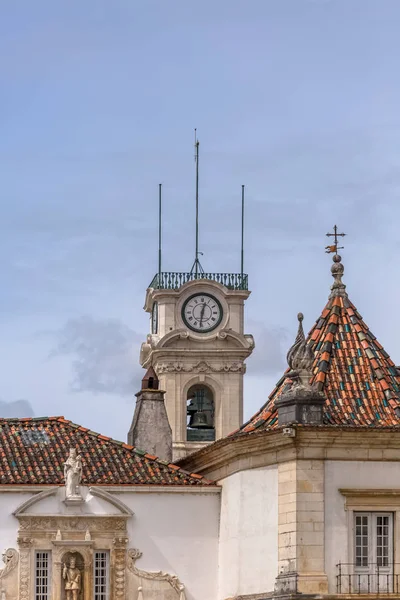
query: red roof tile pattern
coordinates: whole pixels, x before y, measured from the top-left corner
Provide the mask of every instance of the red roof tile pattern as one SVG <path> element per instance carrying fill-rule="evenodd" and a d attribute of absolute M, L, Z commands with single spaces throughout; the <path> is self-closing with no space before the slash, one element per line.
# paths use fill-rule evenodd
<path fill-rule="evenodd" d="M 96 433 L 60 417 L 41 418 L 9 419 L 0 418 L 0 484 L 43 484 L 60 485 L 64 483 L 64 464 L 69 454 L 69 449 L 74 446 L 82 456 L 83 470 L 82 485 L 161 485 L 190 486 L 209 485 L 213 483 L 201 476 L 188 473 L 176 466 L 126 444 Z"/>
<path fill-rule="evenodd" d="M 400 419 L 396 414 L 395 409 L 400 407 L 400 372 L 382 346 L 371 332 L 345 292 L 343 291 L 338 295 L 332 294 L 320 317 L 306 338 L 314 353 L 313 377 L 310 381 L 325 394 L 324 423 L 328 425 L 382 427 L 400 426 Z M 240 429 L 231 435 L 263 429 L 273 429 L 279 426 L 277 409 L 275 403 L 277 398 L 290 388 L 292 381 L 283 375 L 264 406 L 246 423 Z"/>

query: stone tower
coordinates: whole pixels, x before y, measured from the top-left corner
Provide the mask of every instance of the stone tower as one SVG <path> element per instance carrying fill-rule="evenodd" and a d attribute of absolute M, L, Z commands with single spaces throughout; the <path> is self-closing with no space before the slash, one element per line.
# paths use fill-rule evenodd
<path fill-rule="evenodd" d="M 165 403 L 172 433 L 174 461 L 221 437 L 225 436 L 239 427 L 243 420 L 243 376 L 245 372 L 245 361 L 254 348 L 253 336 L 244 334 L 244 304 L 249 295 L 247 274 L 196 273 L 181 273 L 163 272 L 156 275 L 148 288 L 144 308 L 150 315 L 150 333 L 141 348 L 140 363 L 145 368 L 153 367 L 159 380 L 161 389 L 165 390 Z"/>

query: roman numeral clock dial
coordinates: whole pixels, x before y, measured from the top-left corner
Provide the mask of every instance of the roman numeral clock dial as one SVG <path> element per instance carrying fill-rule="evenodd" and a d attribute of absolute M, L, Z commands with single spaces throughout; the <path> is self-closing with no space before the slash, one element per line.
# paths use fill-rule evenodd
<path fill-rule="evenodd" d="M 221 322 L 223 314 L 222 307 L 219 301 L 213 296 L 209 294 L 195 294 L 187 299 L 184 303 L 182 309 L 182 318 L 186 326 L 192 330 L 198 332 L 209 332 L 216 328 Z"/>

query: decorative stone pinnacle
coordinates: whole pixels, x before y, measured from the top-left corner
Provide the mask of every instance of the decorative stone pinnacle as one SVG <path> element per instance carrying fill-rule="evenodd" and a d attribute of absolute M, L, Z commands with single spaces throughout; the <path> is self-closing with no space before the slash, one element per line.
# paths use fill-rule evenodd
<path fill-rule="evenodd" d="M 292 385 L 284 390 L 282 394 L 276 399 L 276 406 L 278 410 L 278 422 L 280 426 L 286 426 L 297 423 L 318 425 L 323 423 L 323 407 L 325 400 L 324 394 L 318 390 L 316 385 L 309 383 L 313 376 L 313 366 L 315 358 L 312 350 L 305 337 L 302 322 L 304 317 L 302 313 L 298 313 L 298 319 L 299 323 L 297 335 L 294 343 L 287 355 L 287 360 L 290 368 L 285 377 L 292 380 Z"/>
<path fill-rule="evenodd" d="M 341 257 L 338 253 L 333 256 L 333 264 L 331 267 L 331 272 L 334 279 L 334 283 L 331 287 L 332 293 L 331 291 L 331 296 L 345 296 L 346 294 L 345 290 L 347 286 L 342 282 L 342 278 L 344 271 L 344 267 L 341 261 Z"/>
<path fill-rule="evenodd" d="M 294 343 L 287 353 L 287 361 L 290 368 L 290 371 L 287 376 L 293 380 L 293 386 L 297 386 L 310 387 L 309 381 L 313 374 L 312 370 L 314 359 L 313 353 L 305 338 L 302 322 L 304 318 L 303 313 L 298 313 L 298 319 L 299 323 L 297 335 Z"/>

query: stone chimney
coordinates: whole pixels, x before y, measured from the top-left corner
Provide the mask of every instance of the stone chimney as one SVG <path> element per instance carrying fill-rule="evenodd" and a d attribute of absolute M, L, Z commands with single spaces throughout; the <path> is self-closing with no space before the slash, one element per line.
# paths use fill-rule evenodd
<path fill-rule="evenodd" d="M 325 397 L 323 393 L 317 390 L 315 386 L 309 382 L 313 376 L 313 370 L 314 355 L 310 347 L 305 338 L 302 323 L 304 317 L 302 313 L 298 313 L 298 319 L 299 323 L 298 332 L 294 343 L 287 355 L 287 359 L 290 370 L 285 376 L 293 382 L 290 389 L 282 394 L 276 401 L 276 405 L 278 409 L 278 423 L 281 426 L 297 423 L 318 425 L 323 423 L 323 406 L 325 402 Z"/>
<path fill-rule="evenodd" d="M 137 399 L 134 416 L 131 427 L 128 433 L 128 444 L 129 444 L 156 456 L 163 460 L 172 461 L 172 431 L 168 419 L 164 399 L 165 392 L 159 389 L 159 381 L 153 368 L 151 366 L 147 371 L 142 381 L 142 390 L 136 394 Z"/>

